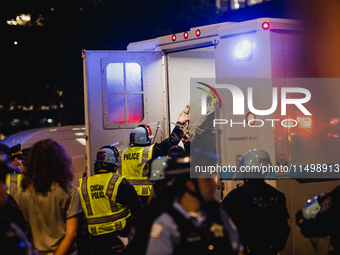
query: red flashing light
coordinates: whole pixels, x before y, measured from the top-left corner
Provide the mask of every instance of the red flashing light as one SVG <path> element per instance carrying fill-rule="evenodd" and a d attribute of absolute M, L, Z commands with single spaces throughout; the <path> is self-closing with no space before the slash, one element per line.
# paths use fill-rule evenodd
<path fill-rule="evenodd" d="M 198 38 L 201 34 L 201 32 L 198 28 L 195 33 Z"/>
<path fill-rule="evenodd" d="M 176 35 L 172 35 L 172 41 L 175 41 L 176 39 Z"/>
<path fill-rule="evenodd" d="M 265 31 L 266 30 L 270 28 L 270 24 L 268 22 L 264 22 L 262 23 L 262 27 Z"/>
<path fill-rule="evenodd" d="M 185 31 L 183 35 L 184 39 L 187 39 L 189 35 L 188 35 L 187 31 L 186 33 Z"/>

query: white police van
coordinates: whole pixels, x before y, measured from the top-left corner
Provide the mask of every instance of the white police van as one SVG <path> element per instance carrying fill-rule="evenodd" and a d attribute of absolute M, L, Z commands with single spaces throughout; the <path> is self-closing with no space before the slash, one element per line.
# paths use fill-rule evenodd
<path fill-rule="evenodd" d="M 228 22 L 193 28 L 183 32 L 129 44 L 126 51 L 83 51 L 85 108 L 86 150 L 88 156 L 87 167 L 92 176 L 95 155 L 100 147 L 118 142 L 121 149 L 129 147 L 129 134 L 133 128 L 141 124 L 148 124 L 155 135 L 154 141 L 159 141 L 168 136 L 185 105 L 191 100 L 190 96 L 199 81 L 214 86 L 221 99 L 221 107 L 216 108 L 215 119 L 221 119 L 224 124 L 216 125 L 216 153 L 221 156 L 218 163 L 222 166 L 237 165 L 241 156 L 247 151 L 254 148 L 263 149 L 269 153 L 274 166 L 282 165 L 297 169 L 317 169 L 325 165 L 335 167 L 338 161 L 340 116 L 337 97 L 340 91 L 339 86 L 331 86 L 323 91 L 317 84 L 309 86 L 306 81 L 301 85 L 306 93 L 294 93 L 293 87 L 301 87 L 294 82 L 295 78 L 311 77 L 304 58 L 304 41 L 301 24 L 295 20 L 268 18 L 262 18 L 238 23 Z M 299 254 L 300 249 L 306 254 L 315 254 L 312 245 L 300 233 L 294 222 L 295 214 L 309 198 L 333 189 L 339 182 L 315 179 L 307 181 L 303 178 L 285 178 L 270 182 L 286 195 L 288 208 L 290 215 L 291 234 L 285 249 L 281 254 Z M 248 89 L 254 81 L 251 105 L 244 100 L 242 113 L 236 116 L 231 109 L 235 108 L 235 96 L 225 84 L 234 84 L 241 97 L 250 93 Z M 238 182 L 226 180 L 220 174 L 218 198 L 222 199 Z M 290 104 L 284 117 L 281 110 L 287 105 L 282 105 L 288 94 L 301 101 L 296 104 Z M 261 110 L 271 109 L 273 102 L 272 98 L 276 98 L 277 110 L 264 116 L 254 113 L 254 109 Z M 313 115 L 308 115 L 306 111 L 301 111 L 301 105 Z M 291 177 L 289 173 L 278 173 L 287 177 Z M 230 127 L 231 119 L 235 127 Z M 307 90 L 312 94 L 310 100 Z M 304 178 L 311 177 L 308 172 Z M 282 88 L 289 88 L 288 92 Z"/>
<path fill-rule="evenodd" d="M 40 128 L 22 131 L 12 135 L 7 136 L 7 137 L 0 141 L 0 143 L 6 144 L 7 146 L 11 147 L 18 144 L 22 144 L 22 149 L 24 154 L 27 154 L 28 150 L 37 142 L 46 139 L 52 139 L 64 146 L 72 159 L 72 163 L 74 168 L 74 178 L 73 182 L 77 187 L 79 183 L 78 179 L 82 177 L 83 174 L 86 170 L 86 150 L 85 129 L 84 125 L 75 125 L 71 126 L 53 127 Z"/>

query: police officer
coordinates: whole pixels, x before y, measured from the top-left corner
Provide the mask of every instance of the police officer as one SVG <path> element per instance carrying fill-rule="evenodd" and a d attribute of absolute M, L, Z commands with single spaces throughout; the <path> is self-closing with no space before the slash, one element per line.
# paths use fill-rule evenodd
<path fill-rule="evenodd" d="M 149 202 L 140 212 L 137 217 L 135 226 L 136 232 L 134 237 L 132 243 L 128 245 L 127 249 L 125 250 L 126 254 L 145 254 L 146 247 L 148 242 L 149 235 L 151 226 L 154 220 L 163 212 L 167 210 L 171 206 L 172 202 L 172 197 L 168 194 L 166 185 L 164 169 L 167 165 L 168 157 L 164 156 L 154 159 L 150 160 L 147 164 L 149 172 L 149 176 L 148 180 L 153 183 L 153 198 Z"/>
<path fill-rule="evenodd" d="M 12 219 L 25 233 L 29 238 L 31 238 L 30 234 L 30 228 L 29 224 L 25 221 L 24 217 L 17 204 L 13 197 L 14 197 L 19 187 L 24 176 L 18 172 L 20 172 L 20 169 L 18 168 L 18 164 L 14 163 L 17 162 L 21 164 L 21 161 L 15 160 L 12 156 L 12 160 L 8 160 L 11 164 L 11 168 L 10 173 L 6 174 L 5 180 L 7 187 L 6 194 L 7 192 L 7 203 L 8 203 L 6 208 L 9 213 L 12 217 Z M 13 150 L 12 148 L 10 153 L 8 154 L 13 155 L 13 151 L 19 151 L 17 149 Z M 19 146 L 13 146 L 20 149 L 21 152 L 21 145 Z M 9 151 L 9 150 L 7 150 L 7 155 Z"/>
<path fill-rule="evenodd" d="M 116 174 L 117 168 L 120 163 L 119 152 L 114 146 L 103 146 L 97 153 L 95 160 L 94 176 L 80 178 L 78 190 L 80 194 L 81 203 L 86 217 L 87 228 L 91 236 L 91 244 L 90 246 L 92 255 L 99 254 L 111 254 L 119 251 L 123 248 L 122 237 L 127 237 L 133 222 L 132 216 L 135 218 L 142 206 L 141 202 L 133 186 L 124 178 Z"/>
<path fill-rule="evenodd" d="M 24 158 L 22 151 L 22 147 L 20 143 L 16 145 L 8 148 L 6 154 L 7 154 L 9 162 L 12 164 L 11 172 L 6 174 L 6 182 L 7 188 L 6 192 L 8 195 L 8 202 L 9 206 L 7 208 L 11 210 L 11 214 L 15 215 L 14 219 L 20 228 L 25 231 L 25 233 L 29 235 L 29 224 L 25 220 L 14 199 L 15 194 L 23 178 L 23 174 L 22 174 Z"/>
<path fill-rule="evenodd" d="M 13 169 L 10 174 L 9 172 L 6 176 L 6 184 L 8 188 L 6 192 L 9 196 L 10 194 L 10 199 L 11 201 L 15 194 L 23 178 L 23 174 L 22 174 L 24 158 L 22 151 L 22 147 L 20 143 L 16 145 L 11 147 L 7 149 L 7 154 L 9 162 L 13 164 Z"/>
<path fill-rule="evenodd" d="M 286 206 L 286 200 L 285 195 L 266 183 L 262 174 L 258 172 L 259 167 L 271 165 L 270 157 L 268 153 L 262 150 L 253 149 L 248 151 L 241 160 L 241 166 L 243 174 L 244 185 L 232 190 L 222 202 L 223 207 L 237 225 L 243 243 L 247 254 L 260 254 L 271 255 L 276 254 L 284 249 L 288 237 L 290 232 L 290 228 L 287 222 L 289 215 Z"/>
<path fill-rule="evenodd" d="M 189 119 L 189 115 L 183 115 L 178 118 L 176 127 L 173 130 L 169 138 L 166 139 L 160 143 L 151 144 L 152 133 L 150 127 L 147 125 L 140 125 L 131 131 L 130 136 L 130 141 L 131 147 L 123 151 L 122 156 L 122 171 L 121 175 L 127 179 L 134 186 L 144 205 L 146 205 L 151 191 L 152 185 L 148 180 L 148 171 L 146 167 L 146 163 L 142 163 L 150 159 L 160 156 L 166 156 L 170 147 L 179 143 L 183 135 L 183 131 L 180 127 Z"/>
<path fill-rule="evenodd" d="M 330 240 L 334 250 L 334 254 L 340 254 L 340 245 L 339 241 L 340 237 L 340 220 L 339 216 L 340 210 L 340 186 L 337 186 L 335 189 L 328 193 L 325 193 L 315 197 L 307 202 L 304 207 L 303 210 L 299 210 L 296 215 L 296 223 L 300 228 L 302 235 L 308 238 L 319 237 L 325 237 L 330 236 Z"/>
<path fill-rule="evenodd" d="M 7 186 L 5 183 L 5 177 L 7 173 L 13 172 L 14 168 L 12 164 L 9 163 L 7 157 L 4 153 L 0 152 L 0 254 L 10 254 L 27 255 L 38 254 L 37 250 L 34 250 L 32 245 L 29 241 L 22 229 L 18 227 L 18 225 L 12 221 L 12 216 L 16 217 L 14 211 L 9 208 L 8 196 L 6 193 Z"/>
<path fill-rule="evenodd" d="M 237 228 L 228 216 L 218 205 L 214 198 L 214 194 L 217 184 L 215 178 L 208 178 L 190 179 L 190 162 L 191 160 L 189 156 L 176 156 L 168 161 L 168 166 L 165 170 L 166 180 L 173 192 L 178 192 L 178 196 L 174 201 L 171 207 L 168 211 L 161 214 L 153 223 L 151 230 L 146 254 L 150 255 L 157 254 L 241 254 L 243 249 L 238 237 Z"/>

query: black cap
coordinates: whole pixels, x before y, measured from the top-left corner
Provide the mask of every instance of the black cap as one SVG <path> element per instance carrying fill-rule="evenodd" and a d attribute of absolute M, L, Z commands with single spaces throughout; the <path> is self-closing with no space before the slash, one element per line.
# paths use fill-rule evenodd
<path fill-rule="evenodd" d="M 8 173 L 12 173 L 16 171 L 17 170 L 15 166 L 11 163 L 9 161 L 7 157 L 7 155 L 2 152 L 0 152 L 0 180 L 5 180 L 6 176 Z"/>
<path fill-rule="evenodd" d="M 24 157 L 22 151 L 22 145 L 20 144 L 18 144 L 14 146 L 9 148 L 8 152 L 7 153 L 8 157 L 10 160 L 15 158 L 19 158 L 23 159 Z"/>

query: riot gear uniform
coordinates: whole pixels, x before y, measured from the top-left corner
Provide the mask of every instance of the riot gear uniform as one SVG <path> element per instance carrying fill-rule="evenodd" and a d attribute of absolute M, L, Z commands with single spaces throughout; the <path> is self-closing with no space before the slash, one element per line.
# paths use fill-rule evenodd
<path fill-rule="evenodd" d="M 142 206 L 139 198 L 133 186 L 124 178 L 115 173 L 120 162 L 118 150 L 112 146 L 104 146 L 97 153 L 95 161 L 96 175 L 88 177 L 84 177 L 79 180 L 79 186 L 78 190 L 80 195 L 81 204 L 83 208 L 86 219 L 87 229 L 91 236 L 91 250 L 92 254 L 107 254 L 115 245 L 117 249 L 122 249 L 122 245 L 117 235 L 128 236 L 133 221 L 131 216 L 135 217 Z"/>
<path fill-rule="evenodd" d="M 232 190 L 222 202 L 223 207 L 232 218 L 239 230 L 242 242 L 244 243 L 246 253 L 251 254 L 262 254 L 273 255 L 283 250 L 290 232 L 290 228 L 287 222 L 289 215 L 286 206 L 286 199 L 284 194 L 266 183 L 262 174 L 256 173 L 255 175 L 251 174 L 243 174 L 244 181 L 244 185 Z M 267 152 L 255 149 L 247 152 L 243 158 L 242 165 L 250 167 L 270 164 L 270 158 Z"/>
<path fill-rule="evenodd" d="M 316 197 L 310 201 L 307 202 L 303 210 L 299 210 L 296 215 L 296 223 L 300 228 L 302 235 L 308 238 L 317 237 L 325 237 L 330 236 L 330 240 L 332 245 L 334 249 L 334 254 L 340 254 L 340 246 L 339 242 L 340 234 L 340 221 L 339 217 L 340 207 L 340 186 L 337 186 L 335 189 L 328 193 L 326 193 Z M 307 210 L 311 210 L 308 213 Z"/>
<path fill-rule="evenodd" d="M 6 177 L 9 173 L 12 173 L 15 168 L 9 161 L 7 157 L 4 153 L 0 151 L 0 216 L 0 249 L 3 255 L 4 254 L 33 255 L 38 253 L 33 247 L 26 236 L 22 229 L 16 224 L 18 222 L 13 222 L 12 219 L 19 220 L 15 218 L 20 214 L 20 218 L 24 219 L 19 209 L 14 208 L 10 205 L 9 196 L 5 193 L 6 189 L 5 181 Z"/>
<path fill-rule="evenodd" d="M 150 175 L 149 177 L 149 181 L 153 182 L 154 195 L 147 205 L 140 211 L 136 219 L 135 229 L 136 231 L 135 235 L 131 244 L 129 244 L 125 250 L 124 249 L 125 254 L 145 254 L 145 252 L 148 241 L 150 230 L 152 223 L 161 213 L 165 211 L 170 207 L 172 203 L 172 199 L 168 195 L 165 184 L 165 177 L 164 168 L 167 167 L 167 162 L 170 158 L 163 156 L 165 157 L 159 157 L 155 159 L 150 160 L 147 164 L 148 170 Z"/>
<path fill-rule="evenodd" d="M 121 159 L 122 161 L 122 168 L 120 174 L 128 180 L 134 186 L 144 205 L 146 205 L 152 188 L 152 183 L 148 179 L 148 170 L 146 164 L 148 160 L 167 155 L 169 149 L 174 145 L 178 145 L 183 135 L 183 131 L 178 126 L 184 124 L 178 121 L 169 138 L 166 139 L 159 143 L 151 144 L 152 133 L 150 127 L 147 125 L 141 125 L 131 131 L 130 136 L 130 141 L 131 147 L 123 151 Z"/>

